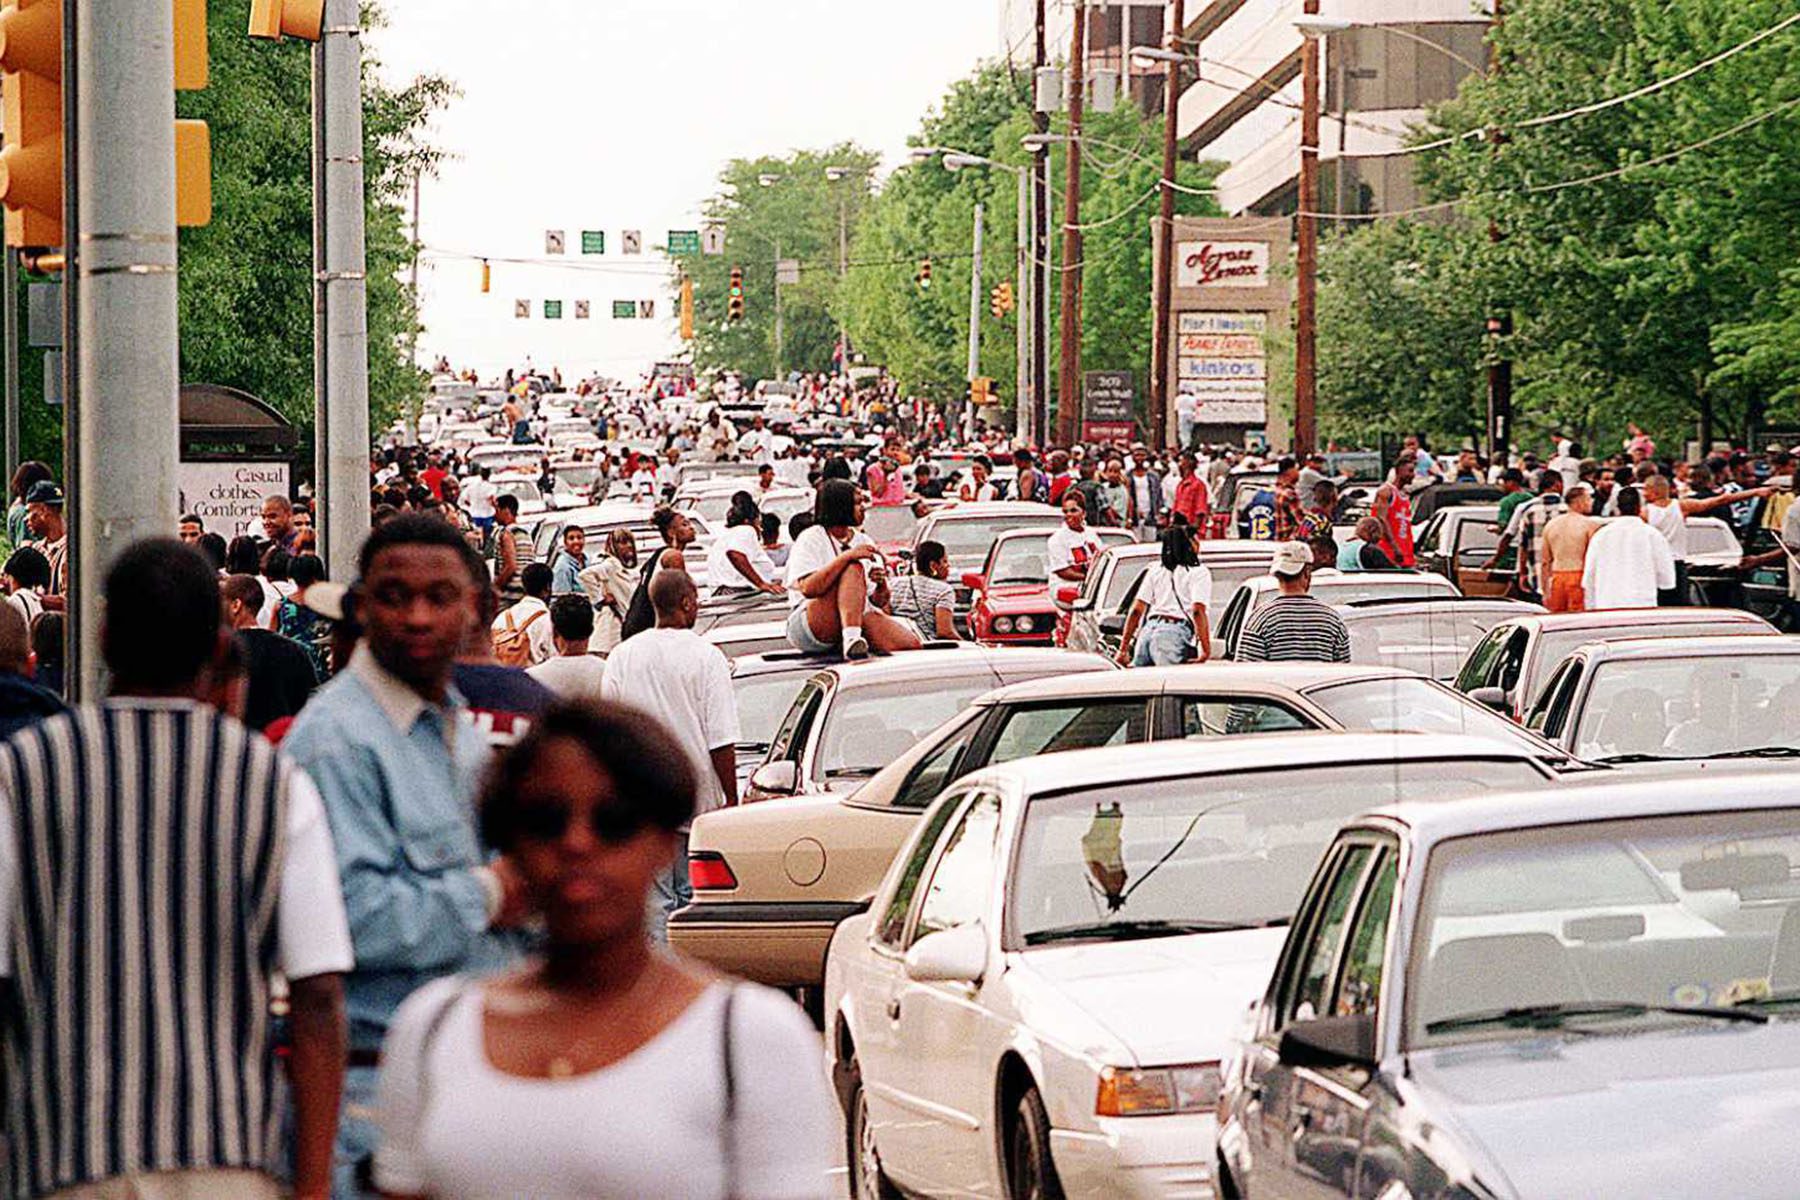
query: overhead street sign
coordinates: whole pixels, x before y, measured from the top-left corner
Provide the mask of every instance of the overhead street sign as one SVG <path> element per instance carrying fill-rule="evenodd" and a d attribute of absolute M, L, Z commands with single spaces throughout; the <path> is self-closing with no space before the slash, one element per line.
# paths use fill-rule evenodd
<path fill-rule="evenodd" d="M 667 250 L 671 256 L 694 256 L 702 253 L 702 241 L 700 232 L 696 230 L 671 230 L 668 234 Z"/>
<path fill-rule="evenodd" d="M 576 320 L 585 320 L 590 319 L 591 313 L 591 306 L 589 301 L 585 300 L 579 300 L 575 302 L 575 311 L 574 315 Z"/>
<path fill-rule="evenodd" d="M 643 300 L 638 302 L 638 314 L 640 319 L 650 320 L 655 318 L 656 302 L 653 300 Z"/>
<path fill-rule="evenodd" d="M 642 251 L 642 232 L 637 230 L 625 230 L 622 235 L 622 253 L 626 255 L 639 255 Z"/>
<path fill-rule="evenodd" d="M 625 300 L 623 301 L 614 301 L 612 305 L 612 314 L 614 319 L 622 319 L 626 320 L 637 319 L 638 315 L 638 306 L 636 301 Z"/>
<path fill-rule="evenodd" d="M 801 280 L 801 265 L 798 260 L 790 259 L 778 260 L 776 271 L 776 283 L 786 286 L 798 285 Z"/>
<path fill-rule="evenodd" d="M 605 255 L 605 233 L 601 231 L 584 231 L 581 236 L 582 254 L 587 255 Z"/>
<path fill-rule="evenodd" d="M 725 254 L 726 242 L 725 230 L 717 225 L 706 229 L 702 235 L 703 254 L 710 256 L 718 256 Z"/>
<path fill-rule="evenodd" d="M 515 302 L 515 319 L 530 319 L 532 311 L 532 303 L 528 300 L 519 300 Z"/>
<path fill-rule="evenodd" d="M 564 307 L 561 300 L 545 300 L 544 305 L 544 319 L 549 320 L 562 320 Z"/>
<path fill-rule="evenodd" d="M 546 251 L 547 255 L 559 256 L 565 254 L 566 250 L 565 237 L 565 232 L 560 230 L 552 230 L 546 232 Z"/>

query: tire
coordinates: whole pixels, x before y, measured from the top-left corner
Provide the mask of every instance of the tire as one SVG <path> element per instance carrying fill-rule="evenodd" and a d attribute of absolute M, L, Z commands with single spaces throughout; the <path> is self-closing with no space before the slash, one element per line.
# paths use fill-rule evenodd
<path fill-rule="evenodd" d="M 1055 1169 L 1050 1147 L 1050 1122 L 1038 1089 L 1033 1085 L 1027 1089 L 1018 1101 L 1006 1136 L 1005 1180 L 1009 1200 L 1063 1200 L 1064 1193 Z"/>
<path fill-rule="evenodd" d="M 849 1098 L 846 1107 L 846 1161 L 848 1165 L 850 1192 L 854 1200 L 900 1200 L 900 1193 L 886 1176 L 880 1161 L 860 1074 L 860 1064 L 852 1057 L 850 1064 Z"/>

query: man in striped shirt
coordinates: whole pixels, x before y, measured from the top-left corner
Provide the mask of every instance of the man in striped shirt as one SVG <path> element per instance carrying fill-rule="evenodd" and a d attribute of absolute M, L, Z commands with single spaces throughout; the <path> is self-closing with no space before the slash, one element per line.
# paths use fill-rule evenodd
<path fill-rule="evenodd" d="M 80 1200 L 274 1200 L 280 1118 L 270 1024 L 270 983 L 277 969 L 290 980 L 295 1196 L 310 1200 L 326 1197 L 346 1046 L 342 977 L 353 961 L 330 828 L 315 788 L 263 739 L 209 705 L 230 648 L 214 570 L 197 551 L 173 539 L 142 542 L 123 551 L 106 577 L 103 653 L 113 681 L 110 698 L 46 720 L 0 744 L 0 969 L 15 994 L 5 1009 L 6 1093 L 12 1196 Z"/>
<path fill-rule="evenodd" d="M 1350 661 L 1350 637 L 1343 619 L 1334 609 L 1309 595 L 1314 561 L 1313 551 L 1305 542 L 1289 541 L 1277 548 L 1271 567 L 1281 593 L 1251 616 L 1241 633 L 1235 656 L 1241 662 L 1307 662 L 1346 663 Z"/>

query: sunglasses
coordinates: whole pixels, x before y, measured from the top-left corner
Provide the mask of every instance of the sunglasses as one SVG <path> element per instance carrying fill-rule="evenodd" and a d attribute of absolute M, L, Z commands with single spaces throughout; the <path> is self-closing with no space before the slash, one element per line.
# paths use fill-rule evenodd
<path fill-rule="evenodd" d="M 553 805 L 524 805 L 515 813 L 515 827 L 519 836 L 529 840 L 544 842 L 560 840 L 566 835 L 575 816 L 568 807 Z M 633 815 L 614 807 L 596 807 L 589 810 L 590 830 L 604 844 L 615 846 L 628 842 L 644 829 L 644 823 Z"/>

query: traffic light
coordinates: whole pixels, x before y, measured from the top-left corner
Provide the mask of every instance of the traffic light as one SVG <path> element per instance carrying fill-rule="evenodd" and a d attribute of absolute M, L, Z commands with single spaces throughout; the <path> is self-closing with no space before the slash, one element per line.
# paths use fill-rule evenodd
<path fill-rule="evenodd" d="M 745 315 L 745 297 L 743 277 L 743 269 L 735 266 L 731 271 L 728 307 L 728 321 L 734 323 L 743 320 Z"/>
<path fill-rule="evenodd" d="M 929 290 L 932 285 L 932 262 L 931 258 L 925 258 L 920 263 L 916 277 L 916 284 L 920 290 Z"/>
<path fill-rule="evenodd" d="M 204 121 L 178 119 L 175 124 L 176 172 L 176 222 L 179 227 L 190 228 L 210 225 L 213 207 L 210 129 Z M 206 0 L 174 0 L 174 82 L 176 91 L 203 91 L 209 83 L 208 37 Z"/>
<path fill-rule="evenodd" d="M 1015 309 L 1015 299 L 1013 285 L 1010 281 L 1003 281 L 991 291 L 991 313 L 996 320 L 1003 320 Z"/>
<path fill-rule="evenodd" d="M 490 262 L 484 259 L 481 263 L 481 294 L 487 294 L 491 293 L 492 270 Z"/>
<path fill-rule="evenodd" d="M 977 408 L 991 405 L 993 401 L 994 380 L 989 377 L 979 377 L 971 381 L 970 390 L 971 403 Z"/>
<path fill-rule="evenodd" d="M 3 93 L 4 150 L 0 152 L 0 198 L 4 203 L 6 244 L 10 247 L 46 247 L 63 245 L 62 5 L 56 0 L 10 0 L 0 12 L 0 88 Z"/>
<path fill-rule="evenodd" d="M 252 0 L 249 32 L 252 37 L 279 41 L 285 36 L 312 42 L 320 41 L 322 34 L 325 0 Z"/>

